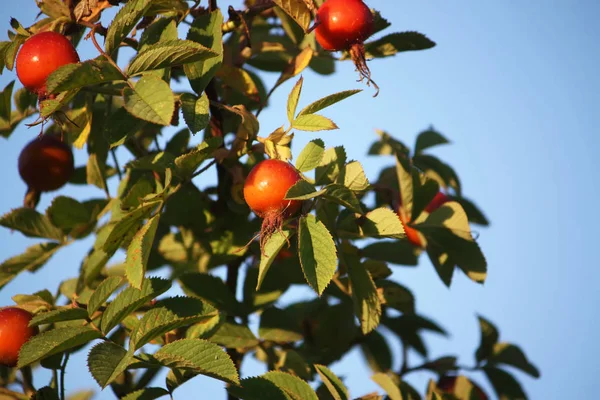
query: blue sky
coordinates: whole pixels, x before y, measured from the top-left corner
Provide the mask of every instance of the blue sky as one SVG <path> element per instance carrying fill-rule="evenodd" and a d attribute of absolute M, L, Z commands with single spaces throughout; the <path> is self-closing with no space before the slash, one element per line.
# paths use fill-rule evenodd
<path fill-rule="evenodd" d="M 374 129 L 384 129 L 411 146 L 417 133 L 432 124 L 454 143 L 434 151 L 458 170 L 466 195 L 478 202 L 492 222 L 490 229 L 478 229 L 480 242 L 489 262 L 488 282 L 482 287 L 458 275 L 450 290 L 444 287 L 425 258 L 418 269 L 396 267 L 394 277 L 414 291 L 420 313 L 432 316 L 451 333 L 450 339 L 428 338 L 432 355 L 459 354 L 462 364 L 471 364 L 479 338 L 477 313 L 494 321 L 501 328 L 501 339 L 519 344 L 543 374 L 539 381 L 516 373 L 532 399 L 582 398 L 592 392 L 598 369 L 595 358 L 600 352 L 597 336 L 599 292 L 594 286 L 600 277 L 592 250 L 599 220 L 595 205 L 598 162 L 594 154 L 600 142 L 596 134 L 600 104 L 600 81 L 597 77 L 600 29 L 597 23 L 600 5 L 592 1 L 492 1 L 416 2 L 373 0 L 368 2 L 394 24 L 388 31 L 419 30 L 438 43 L 434 49 L 371 62 L 372 75 L 382 90 L 374 100 L 370 89 L 323 112 L 340 126 L 340 130 L 317 135 L 298 132 L 294 150 L 295 156 L 306 142 L 320 135 L 328 146 L 344 145 L 350 157 L 363 162 L 370 178 L 375 179 L 380 168 L 393 160 L 366 158 L 366 149 L 375 138 Z M 92 243 L 88 240 L 59 254 L 43 269 L 34 275 L 22 275 L 0 292 L 0 305 L 11 303 L 10 296 L 50 287 L 53 291 L 62 277 L 76 275 L 79 261 Z M 0 146 L 0 169 L 5 171 L 0 213 L 20 205 L 25 189 L 15 168 L 19 151 L 39 131 L 22 126 Z M 323 78 L 307 71 L 300 106 L 336 91 L 361 87 L 350 63 L 339 63 L 337 76 Z M 354 397 L 376 390 L 356 350 L 332 369 L 345 377 Z M 263 135 L 285 123 L 285 99 L 294 82 L 289 82 L 276 91 L 270 107 L 259 116 Z M 175 392 L 175 398 L 184 399 L 200 390 L 209 398 L 223 398 L 221 383 L 198 377 Z M 96 386 L 85 369 L 85 353 L 81 353 L 71 361 L 67 379 L 69 390 Z M 22 252 L 32 241 L 5 229 L 0 230 L 0 260 Z M 11 15 L 29 26 L 35 17 L 34 1 L 4 3 L 2 12 L 5 28 Z M 101 192 L 67 186 L 59 192 L 80 199 L 103 196 Z M 88 42 L 79 49 L 82 60 L 97 56 Z M 430 375 L 420 374 L 408 379 L 422 389 Z M 0 88 L 15 78 L 14 73 L 6 72 L 0 77 Z M 249 361 L 243 373 L 260 374 Z M 85 163 L 85 150 L 76 154 L 77 165 Z M 43 211 L 53 197 L 46 195 L 39 206 Z M 95 398 L 110 399 L 113 393 L 106 391 Z"/>

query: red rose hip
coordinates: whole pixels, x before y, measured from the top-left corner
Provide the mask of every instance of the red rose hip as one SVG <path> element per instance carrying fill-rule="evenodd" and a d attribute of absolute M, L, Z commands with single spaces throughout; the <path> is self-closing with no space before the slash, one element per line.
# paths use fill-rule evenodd
<path fill-rule="evenodd" d="M 50 74 L 60 67 L 67 64 L 76 63 L 80 61 L 78 54 L 71 42 L 64 36 L 56 32 L 46 31 L 34 35 L 27 39 L 20 49 L 16 59 L 16 70 L 18 78 L 26 89 L 41 96 L 46 96 L 46 80 Z"/>
<path fill-rule="evenodd" d="M 16 366 L 21 348 L 30 338 L 38 333 L 37 327 L 33 328 L 27 326 L 33 317 L 28 311 L 15 307 L 8 307 L 0 309 L 0 365 L 11 367 Z"/>

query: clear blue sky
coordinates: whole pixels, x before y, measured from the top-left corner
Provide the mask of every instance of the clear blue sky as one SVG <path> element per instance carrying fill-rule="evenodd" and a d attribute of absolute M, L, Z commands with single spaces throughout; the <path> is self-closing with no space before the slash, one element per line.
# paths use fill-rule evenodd
<path fill-rule="evenodd" d="M 595 286 L 600 277 L 592 250 L 599 220 L 595 202 L 598 162 L 594 153 L 600 144 L 597 133 L 600 104 L 599 56 L 600 4 L 593 1 L 486 1 L 420 2 L 373 0 L 367 3 L 394 23 L 390 31 L 418 30 L 439 43 L 434 49 L 369 63 L 382 93 L 374 100 L 369 89 L 326 112 L 342 129 L 321 135 L 328 146 L 345 144 L 349 157 L 364 162 L 370 178 L 375 180 L 378 169 L 392 160 L 366 158 L 365 151 L 374 138 L 374 128 L 384 129 L 411 145 L 417 132 L 432 124 L 454 142 L 435 152 L 458 169 L 466 195 L 476 200 L 492 221 L 490 229 L 481 229 L 479 240 L 489 262 L 488 281 L 483 288 L 458 275 L 450 291 L 442 285 L 426 258 L 418 269 L 398 268 L 394 277 L 415 291 L 418 311 L 432 316 L 452 334 L 450 340 L 428 337 L 432 355 L 460 354 L 462 364 L 471 364 L 479 336 L 476 314 L 481 313 L 501 327 L 501 339 L 519 344 L 543 373 L 539 381 L 517 373 L 531 399 L 583 398 L 595 391 L 600 346 L 597 340 L 599 292 Z M 79 261 L 92 243 L 88 240 L 61 253 L 36 275 L 22 275 L 0 292 L 0 305 L 11 304 L 11 295 L 31 292 L 47 287 L 54 291 L 61 277 L 77 275 Z M 25 189 L 16 168 L 19 151 L 38 131 L 21 126 L 0 148 L 0 169 L 4 172 L 3 195 L 0 199 L 1 213 L 20 205 Z M 306 72 L 301 105 L 336 91 L 359 87 L 351 63 L 340 63 L 337 76 L 324 78 Z M 332 369 L 345 377 L 354 398 L 376 389 L 362 364 L 361 356 L 355 351 Z M 285 123 L 285 99 L 291 87 L 291 81 L 276 92 L 270 108 L 259 117 L 263 134 Z M 221 383 L 198 377 L 175 392 L 175 399 L 196 398 L 200 390 L 208 398 L 223 398 Z M 86 370 L 84 352 L 73 358 L 68 370 L 69 391 L 85 387 L 97 387 Z M 30 26 L 35 15 L 33 1 L 12 1 L 2 5 L 3 26 L 7 28 L 10 15 Z M 0 260 L 19 253 L 33 242 L 5 229 L 0 230 Z M 98 191 L 67 187 L 58 192 L 81 199 L 103 195 Z M 316 135 L 299 133 L 294 154 Z M 88 42 L 79 50 L 83 60 L 97 56 Z M 422 374 L 409 379 L 422 390 L 429 375 Z M 7 71 L 0 78 L 1 88 L 16 76 Z M 250 361 L 243 370 L 247 375 L 260 373 Z M 85 150 L 75 155 L 79 166 L 85 161 Z M 39 208 L 43 210 L 49 204 L 51 196 L 44 196 Z M 111 399 L 113 393 L 105 391 L 96 399 Z"/>

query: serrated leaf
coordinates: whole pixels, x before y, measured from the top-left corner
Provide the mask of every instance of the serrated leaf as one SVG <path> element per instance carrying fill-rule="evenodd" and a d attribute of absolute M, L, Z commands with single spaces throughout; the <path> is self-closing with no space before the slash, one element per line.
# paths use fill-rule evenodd
<path fill-rule="evenodd" d="M 429 148 L 440 145 L 450 143 L 443 135 L 432 128 L 430 128 L 420 133 L 417 137 L 414 150 L 415 154 L 420 153 Z"/>
<path fill-rule="evenodd" d="M 25 270 L 34 271 L 41 267 L 51 258 L 53 254 L 61 248 L 58 243 L 49 242 L 33 245 L 26 249 L 24 253 L 10 258 L 0 264 L 0 289 L 9 282 L 21 272 Z"/>
<path fill-rule="evenodd" d="M 304 148 L 301 152 L 297 159 L 295 164 L 297 169 L 302 172 L 307 172 L 316 168 L 319 166 L 323 158 L 325 150 L 324 147 L 324 142 L 320 139 L 316 139 L 309 142 Z"/>
<path fill-rule="evenodd" d="M 232 361 L 226 353 L 217 345 L 201 339 L 181 339 L 164 346 L 153 355 L 162 364 L 170 368 L 176 368 L 191 371 L 218 379 L 233 384 L 239 384 L 239 375 Z"/>
<path fill-rule="evenodd" d="M 311 15 L 310 11 L 307 6 L 303 1 L 293 0 L 274 0 L 275 5 L 276 4 L 284 11 L 307 33 L 310 23 Z"/>
<path fill-rule="evenodd" d="M 84 205 L 76 200 L 65 196 L 59 196 L 54 198 L 50 206 L 46 211 L 46 214 L 53 225 L 67 231 L 79 225 L 88 223 L 91 217 L 90 213 Z"/>
<path fill-rule="evenodd" d="M 227 348 L 231 348 L 246 349 L 256 347 L 259 343 L 257 338 L 247 326 L 228 322 L 224 322 L 209 339 L 211 341 Z"/>
<path fill-rule="evenodd" d="M 276 371 L 271 371 L 261 375 L 261 377 L 275 384 L 294 400 L 318 400 L 318 399 L 313 389 L 303 380 L 293 375 L 284 372 Z"/>
<path fill-rule="evenodd" d="M 217 310 L 199 299 L 187 297 L 174 297 L 163 300 L 155 305 L 151 310 L 147 311 L 131 334 L 130 347 L 137 350 L 155 338 L 161 336 L 170 331 L 184 326 L 188 326 L 203 321 L 207 321 L 217 314 Z"/>
<path fill-rule="evenodd" d="M 309 131 L 313 132 L 327 130 L 332 130 L 339 129 L 337 125 L 334 122 L 327 118 L 318 114 L 305 114 L 307 115 L 302 115 L 295 119 L 292 123 L 292 128 L 303 131 Z"/>
<path fill-rule="evenodd" d="M 159 213 L 148 220 L 142 228 L 136 233 L 128 247 L 125 270 L 126 276 L 131 286 L 136 288 L 141 289 L 148 261 L 161 215 Z"/>
<path fill-rule="evenodd" d="M 321 295 L 332 279 L 337 267 L 337 252 L 335 244 L 331 235 L 323 223 L 317 220 L 314 216 L 309 214 L 300 218 L 298 226 L 298 238 L 299 258 L 306 279 L 309 285 L 320 295 Z"/>
<path fill-rule="evenodd" d="M 363 90 L 350 90 L 344 91 L 329 95 L 310 104 L 303 109 L 298 113 L 298 116 L 313 114 L 317 112 L 341 101 L 362 91 Z"/>
<path fill-rule="evenodd" d="M 136 117 L 130 113 L 124 108 L 119 108 L 111 114 L 105 124 L 103 134 L 112 149 L 113 148 L 125 143 L 126 139 L 141 131 L 148 123 L 145 121 Z"/>
<path fill-rule="evenodd" d="M 315 364 L 314 366 L 321 379 L 329 391 L 332 396 L 334 400 L 348 400 L 350 397 L 348 390 L 343 383 L 330 369 L 323 365 Z"/>
<path fill-rule="evenodd" d="M 172 91 L 168 83 L 157 77 L 151 75 L 143 77 L 135 84 L 134 88 L 126 87 L 123 92 L 125 101 L 124 106 L 131 114 L 138 118 L 155 124 L 167 126 L 171 124 L 172 117 L 175 110 L 175 99 Z"/>
<path fill-rule="evenodd" d="M 117 288 L 123 283 L 123 279 L 118 276 L 111 276 L 102 281 L 95 290 L 90 297 L 87 307 L 89 317 L 91 317 L 108 299 Z"/>
<path fill-rule="evenodd" d="M 357 160 L 349 163 L 345 166 L 343 174 L 344 178 L 344 186 L 345 186 L 354 191 L 363 191 L 368 189 L 370 185 L 363 168 L 361 164 Z"/>
<path fill-rule="evenodd" d="M 360 261 L 360 256 L 357 248 L 350 244 L 346 243 L 342 246 L 343 255 L 342 260 L 347 268 L 355 314 L 358 318 L 361 326 L 362 333 L 366 335 L 378 326 L 382 310 L 376 286 L 364 265 Z"/>
<path fill-rule="evenodd" d="M 398 216 L 391 210 L 387 208 L 378 208 L 366 214 L 364 222 L 362 221 L 361 227 L 363 235 L 371 237 L 380 237 L 403 238 L 405 235 L 403 226 Z"/>
<path fill-rule="evenodd" d="M 401 393 L 400 389 L 394 382 L 390 376 L 384 373 L 375 373 L 371 378 L 374 382 L 378 384 L 387 394 L 391 400 L 403 400 L 403 397 Z"/>
<path fill-rule="evenodd" d="M 184 71 L 190 82 L 192 89 L 198 94 L 202 93 L 221 65 L 223 58 L 223 49 L 222 32 L 223 16 L 220 10 L 216 9 L 210 13 L 202 14 L 195 18 L 188 32 L 187 39 L 198 43 L 214 51 L 218 56 L 206 60 L 193 63 L 184 64 Z"/>
<path fill-rule="evenodd" d="M 146 71 L 181 65 L 194 62 L 202 61 L 217 56 L 217 53 L 193 41 L 177 39 L 179 40 L 163 41 L 147 46 L 134 57 L 127 69 L 127 74 L 133 76 Z"/>
<path fill-rule="evenodd" d="M 337 181 L 338 176 L 343 169 L 346 162 L 346 154 L 344 148 L 341 146 L 336 147 L 325 150 L 320 165 L 316 168 L 315 175 L 315 181 L 317 185 L 333 183 Z"/>
<path fill-rule="evenodd" d="M 127 288 L 118 294 L 114 301 L 109 304 L 103 314 L 100 327 L 103 333 L 107 333 L 124 319 L 128 315 L 134 311 L 139 307 L 149 301 L 168 290 L 170 287 L 170 281 L 158 278 L 149 278 L 144 281 L 141 290 L 131 287 Z"/>
<path fill-rule="evenodd" d="M 87 343 L 103 336 L 100 332 L 88 326 L 72 326 L 68 327 L 50 330 L 35 336 L 30 339 L 22 347 L 19 354 L 18 369 L 23 367 L 34 363 L 44 358 Z"/>
<path fill-rule="evenodd" d="M 149 388 L 144 388 L 130 393 L 124 397 L 121 398 L 121 400 L 154 400 L 164 396 L 170 395 L 168 391 L 162 388 L 158 387 L 147 387 Z"/>
<path fill-rule="evenodd" d="M 303 77 L 301 77 L 294 86 L 288 97 L 287 106 L 287 112 L 288 120 L 292 125 L 295 119 L 295 114 L 302 89 L 303 81 Z"/>
<path fill-rule="evenodd" d="M 119 220 L 116 223 L 106 239 L 102 247 L 105 252 L 111 254 L 115 252 L 122 244 L 125 241 L 132 238 L 138 227 L 141 222 L 150 215 L 153 210 L 157 207 L 160 202 L 149 202 L 143 204 L 139 207 L 128 213 Z"/>
<path fill-rule="evenodd" d="M 325 187 L 325 192 L 324 196 L 327 200 L 332 201 L 354 212 L 359 214 L 363 214 L 362 206 L 354 193 L 348 188 L 344 186 L 336 184 L 332 184 Z"/>
<path fill-rule="evenodd" d="M 58 93 L 81 88 L 114 81 L 124 81 L 125 79 L 121 73 L 111 64 L 107 61 L 99 59 L 95 59 L 79 63 L 67 64 L 53 71 L 49 76 L 46 83 L 48 93 Z"/>
<path fill-rule="evenodd" d="M 68 307 L 66 308 L 61 308 L 54 310 L 46 312 L 40 313 L 34 316 L 29 323 L 30 328 L 31 327 L 59 322 L 67 321 L 80 320 L 85 320 L 88 316 L 87 310 L 80 308 L 72 308 Z"/>
<path fill-rule="evenodd" d="M 60 229 L 54 226 L 48 218 L 35 210 L 30 208 L 18 208 L 0 217 L 0 225 L 10 229 L 16 230 L 28 237 L 33 237 L 53 239 L 60 241 L 64 240 L 64 234 Z"/>
<path fill-rule="evenodd" d="M 178 175 L 184 178 L 188 178 L 192 176 L 198 167 L 208 158 L 213 157 L 213 153 L 222 143 L 222 138 L 218 137 L 208 138 L 194 149 L 176 158 L 174 162 L 176 169 Z"/>
<path fill-rule="evenodd" d="M 303 179 L 299 179 L 293 186 L 289 188 L 285 195 L 284 199 L 291 200 L 308 200 L 319 196 L 325 193 L 326 189 L 321 189 L 317 191 L 314 185 Z"/>
<path fill-rule="evenodd" d="M 283 230 L 270 236 L 265 245 L 261 256 L 257 281 L 256 290 L 259 291 L 268 271 L 279 252 L 289 240 L 291 236 L 291 232 L 288 230 Z"/>
<path fill-rule="evenodd" d="M 240 399 L 247 400 L 295 400 L 291 396 L 287 395 L 285 391 L 277 386 L 275 383 L 261 377 L 250 377 L 242 380 L 239 386 L 229 386 L 227 389 L 228 393 Z"/>
<path fill-rule="evenodd" d="M 149 7 L 152 2 L 149 0 L 129 0 L 119 11 L 108 28 L 105 39 L 105 50 L 107 54 L 111 55 L 119 46 L 122 40 L 130 33 Z"/>
<path fill-rule="evenodd" d="M 365 54 L 367 58 L 380 58 L 394 55 L 400 52 L 422 50 L 428 49 L 434 47 L 436 44 L 421 33 L 415 32 L 401 32 L 399 33 L 393 33 L 371 42 L 365 43 Z"/>
<path fill-rule="evenodd" d="M 225 283 L 218 277 L 207 274 L 197 273 L 191 273 L 183 275 L 179 278 L 184 292 L 188 295 L 200 298 L 220 310 L 226 311 L 229 315 L 235 315 L 239 309 L 239 304 L 235 297 Z"/>
<path fill-rule="evenodd" d="M 87 361 L 89 370 L 95 380 L 103 389 L 115 380 L 134 360 L 132 351 L 129 352 L 121 346 L 109 341 L 104 341 L 93 347 L 88 355 Z"/>
<path fill-rule="evenodd" d="M 194 134 L 206 128 L 210 119 L 209 108 L 209 100 L 204 92 L 199 98 L 189 93 L 185 93 L 181 95 L 182 109 L 184 119 L 190 130 Z"/>

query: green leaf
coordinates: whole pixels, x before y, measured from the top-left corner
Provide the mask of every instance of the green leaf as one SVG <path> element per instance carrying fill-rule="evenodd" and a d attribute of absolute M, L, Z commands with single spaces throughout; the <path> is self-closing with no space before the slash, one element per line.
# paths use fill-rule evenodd
<path fill-rule="evenodd" d="M 294 342 L 300 340 L 302 340 L 303 336 L 298 323 L 290 312 L 286 310 L 283 310 L 273 307 L 268 308 L 261 314 L 259 330 L 259 335 L 261 339 L 278 343 Z"/>
<path fill-rule="evenodd" d="M 109 116 L 108 120 L 105 122 L 104 135 L 111 148 L 116 147 L 125 143 L 126 139 L 134 135 L 148 125 L 147 122 L 132 115 L 124 108 L 119 108 Z"/>
<path fill-rule="evenodd" d="M 131 334 L 130 344 L 130 348 L 137 350 L 155 338 L 161 336 L 170 331 L 184 326 L 188 326 L 203 321 L 207 321 L 217 314 L 217 310 L 203 302 L 199 299 L 187 297 L 173 297 L 161 301 L 154 306 L 151 310 L 147 311 Z"/>
<path fill-rule="evenodd" d="M 526 373 L 535 378 L 540 378 L 540 373 L 538 368 L 531 364 L 523 352 L 518 346 L 508 343 L 495 343 L 492 356 L 488 358 L 488 364 L 503 364 L 512 366 Z"/>
<path fill-rule="evenodd" d="M 311 132 L 327 130 L 334 130 L 339 128 L 334 122 L 327 118 L 318 114 L 305 114 L 307 115 L 302 115 L 295 119 L 292 123 L 292 128 L 303 131 L 311 131 Z"/>
<path fill-rule="evenodd" d="M 289 188 L 284 199 L 291 200 L 308 200 L 319 196 L 323 194 L 327 190 L 323 189 L 317 191 L 314 185 L 303 179 L 299 179 L 293 186 Z"/>
<path fill-rule="evenodd" d="M 17 34 L 24 36 L 29 36 L 32 34 L 25 28 L 24 28 L 18 20 L 14 18 L 10 18 L 10 24 Z"/>
<path fill-rule="evenodd" d="M 329 391 L 332 396 L 334 400 L 348 400 L 350 397 L 348 390 L 343 383 L 330 369 L 323 365 L 315 364 L 314 366 L 321 379 Z"/>
<path fill-rule="evenodd" d="M 323 197 L 330 201 L 332 201 L 354 212 L 359 214 L 363 214 L 362 206 L 356 196 L 351 190 L 344 186 L 335 184 L 330 184 L 325 189 L 326 191 Z"/>
<path fill-rule="evenodd" d="M 22 368 L 49 356 L 63 352 L 70 349 L 87 343 L 103 336 L 100 332 L 88 326 L 69 326 L 71 327 L 60 328 L 47 331 L 33 337 L 21 347 L 17 368 Z"/>
<path fill-rule="evenodd" d="M 106 167 L 105 162 L 101 159 L 99 159 L 97 154 L 94 153 L 89 155 L 88 161 L 86 165 L 86 180 L 87 184 L 93 185 L 101 189 L 105 190 L 107 189 L 106 185 L 105 174 Z"/>
<path fill-rule="evenodd" d="M 120 287 L 123 282 L 122 278 L 118 276 L 111 276 L 102 281 L 95 290 L 90 297 L 87 307 L 89 318 L 105 303 L 115 290 Z"/>
<path fill-rule="evenodd" d="M 145 280 L 141 290 L 132 287 L 128 287 L 117 295 L 113 302 L 108 305 L 102 316 L 101 325 L 100 325 L 102 332 L 106 334 L 119 323 L 128 315 L 134 311 L 142 305 L 168 290 L 170 287 L 170 281 L 159 278 L 151 278 Z"/>
<path fill-rule="evenodd" d="M 483 370 L 495 391 L 499 399 L 526 400 L 527 396 L 518 381 L 510 374 L 502 369 L 486 366 Z"/>
<path fill-rule="evenodd" d="M 261 377 L 250 377 L 242 380 L 240 386 L 229 386 L 227 390 L 229 394 L 237 398 L 245 400 L 295 400 L 291 396 L 287 395 L 285 391 L 272 382 Z"/>
<path fill-rule="evenodd" d="M 383 304 L 404 313 L 415 313 L 415 300 L 414 296 L 410 290 L 394 281 L 388 280 L 378 280 L 376 283 Z"/>
<path fill-rule="evenodd" d="M 333 183 L 336 182 L 340 173 L 344 168 L 346 161 L 346 154 L 344 148 L 341 146 L 327 149 L 324 153 L 320 165 L 316 168 L 315 175 L 315 181 L 317 185 Z"/>
<path fill-rule="evenodd" d="M 18 208 L 0 217 L 0 225 L 10 229 L 16 230 L 28 237 L 46 238 L 61 241 L 64 239 L 64 234 L 59 228 L 55 227 L 47 217 L 30 208 Z"/>
<path fill-rule="evenodd" d="M 124 81 L 125 79 L 121 73 L 111 64 L 107 61 L 100 59 L 94 59 L 83 62 L 74 64 L 67 64 L 58 68 L 51 73 L 47 80 L 47 89 L 48 93 L 59 93 L 74 89 L 78 89 L 103 83 L 115 81 Z"/>
<path fill-rule="evenodd" d="M 107 54 L 112 55 L 115 50 L 119 47 L 122 40 L 130 33 L 147 10 L 151 3 L 151 0 L 129 0 L 119 11 L 108 28 L 105 40 L 105 50 Z"/>
<path fill-rule="evenodd" d="M 403 397 L 401 393 L 400 389 L 394 382 L 392 378 L 388 375 L 384 373 L 376 373 L 370 378 L 376 383 L 385 391 L 391 400 L 403 400 Z"/>
<path fill-rule="evenodd" d="M 371 369 L 375 372 L 387 372 L 391 370 L 393 365 L 392 354 L 391 350 L 385 338 L 382 334 L 375 330 L 363 338 L 360 343 L 361 349 L 364 356 Z"/>
<path fill-rule="evenodd" d="M 74 199 L 63 196 L 59 196 L 54 198 L 50 206 L 46 211 L 47 216 L 53 225 L 67 231 L 79 225 L 88 223 L 91 217 L 90 213 L 84 204 L 81 203 Z"/>
<path fill-rule="evenodd" d="M 344 243 L 342 248 L 343 254 L 342 262 L 346 265 L 350 284 L 355 313 L 359 320 L 362 332 L 365 336 L 379 325 L 380 317 L 382 312 L 381 305 L 377 292 L 377 289 L 370 275 L 364 265 L 360 261 L 359 249 L 348 243 Z"/>
<path fill-rule="evenodd" d="M 303 380 L 293 375 L 284 372 L 276 371 L 271 371 L 261 376 L 261 377 L 275 384 L 294 400 L 318 400 L 318 399 L 313 389 Z"/>
<path fill-rule="evenodd" d="M 489 222 L 487 218 L 483 213 L 472 201 L 468 199 L 463 197 L 457 198 L 456 197 L 452 199 L 459 203 L 463 208 L 468 216 L 468 220 L 472 223 L 477 224 L 484 226 L 488 226 Z"/>
<path fill-rule="evenodd" d="M 175 109 L 175 99 L 172 91 L 168 83 L 157 77 L 153 76 L 144 76 L 136 83 L 134 88 L 126 87 L 123 92 L 125 101 L 124 106 L 131 114 L 140 119 L 153 123 L 166 126 L 170 125 Z"/>
<path fill-rule="evenodd" d="M 361 164 L 357 160 L 349 163 L 345 166 L 343 174 L 344 178 L 344 186 L 345 186 L 354 191 L 360 192 L 368 189 L 370 185 L 363 168 Z"/>
<path fill-rule="evenodd" d="M 377 241 L 367 246 L 362 249 L 362 255 L 373 260 L 383 261 L 399 265 L 414 266 L 418 265 L 418 257 L 417 250 L 412 244 L 405 240 L 399 240 L 395 241 Z"/>
<path fill-rule="evenodd" d="M 178 175 L 184 178 L 191 178 L 199 166 L 207 159 L 212 157 L 215 150 L 220 147 L 223 141 L 221 137 L 215 137 L 211 138 L 208 138 L 194 149 L 176 158 L 174 162 L 176 169 Z"/>
<path fill-rule="evenodd" d="M 298 117 L 304 115 L 308 115 L 313 114 L 317 112 L 341 101 L 362 91 L 363 90 L 347 90 L 330 95 L 323 98 L 312 103 L 303 109 L 298 113 Z"/>
<path fill-rule="evenodd" d="M 183 275 L 179 278 L 183 289 L 187 295 L 197 297 L 209 303 L 216 308 L 224 311 L 231 315 L 236 315 L 240 305 L 223 280 L 218 277 L 207 274 L 199 273 L 189 273 Z"/>
<path fill-rule="evenodd" d="M 268 271 L 279 252 L 289 240 L 291 236 L 291 232 L 288 230 L 283 230 L 285 231 L 277 232 L 270 236 L 265 245 L 261 256 L 257 281 L 256 290 L 259 291 Z"/>
<path fill-rule="evenodd" d="M 127 253 L 125 272 L 128 280 L 132 287 L 141 289 L 148 261 L 161 215 L 159 213 L 148 220 L 144 226 L 135 234 L 128 248 Z"/>
<path fill-rule="evenodd" d="M 402 32 L 389 34 L 377 40 L 371 42 L 365 43 L 365 54 L 367 59 L 372 58 L 380 58 L 394 55 L 400 52 L 422 50 L 428 49 L 434 47 L 436 44 L 421 33 L 415 32 Z"/>
<path fill-rule="evenodd" d="M 318 221 L 314 216 L 309 214 L 300 218 L 298 226 L 298 245 L 300 262 L 306 279 L 309 285 L 320 295 L 321 295 L 330 282 L 336 270 L 337 264 L 336 246 L 330 233 L 322 222 Z"/>
<path fill-rule="evenodd" d="M 122 217 L 114 226 L 114 227 L 104 242 L 103 249 L 106 253 L 113 253 L 121 246 L 123 242 L 126 242 L 132 238 L 141 222 L 150 215 L 153 210 L 157 207 L 160 202 L 147 202 Z"/>
<path fill-rule="evenodd" d="M 164 396 L 168 396 L 169 392 L 163 388 L 157 387 L 148 387 L 133 392 L 120 399 L 123 400 L 154 400 Z"/>
<path fill-rule="evenodd" d="M 128 352 L 121 346 L 109 341 L 104 341 L 93 347 L 89 353 L 87 361 L 89 370 L 95 380 L 103 389 L 111 383 L 123 373 L 128 366 L 134 362 L 133 351 Z"/>
<path fill-rule="evenodd" d="M 413 199 L 411 213 L 411 221 L 414 222 L 419 218 L 421 214 L 439 192 L 439 186 L 438 182 L 427 177 L 415 169 L 413 169 L 412 172 L 413 194 Z"/>
<path fill-rule="evenodd" d="M 372 277 L 373 280 L 384 279 L 392 275 L 392 271 L 385 262 L 374 260 L 370 260 L 368 259 L 363 262 Z M 364 255 L 361 248 L 361 257 L 364 257 Z"/>
<path fill-rule="evenodd" d="M 15 81 L 13 80 L 6 86 L 0 94 L 0 119 L 2 119 L 9 123 L 11 122 L 11 104 L 12 92 L 14 87 Z"/>
<path fill-rule="evenodd" d="M 301 77 L 294 86 L 288 97 L 287 108 L 287 114 L 289 122 L 293 124 L 298 103 L 301 94 L 303 82 L 303 77 Z"/>
<path fill-rule="evenodd" d="M 229 348 L 246 349 L 256 347 L 259 343 L 257 338 L 247 326 L 225 321 L 210 338 L 210 341 L 225 347 Z"/>
<path fill-rule="evenodd" d="M 40 313 L 34 316 L 29 323 L 30 327 L 48 324 L 52 324 L 58 322 L 78 320 L 85 320 L 88 316 L 87 310 L 80 308 L 67 308 L 63 307 L 58 309 L 46 312 Z"/>
<path fill-rule="evenodd" d="M 222 32 L 223 16 L 217 8 L 214 12 L 198 15 L 194 20 L 187 34 L 187 39 L 198 43 L 214 51 L 219 56 L 202 61 L 190 63 L 184 65 L 184 71 L 190 82 L 192 89 L 198 94 L 202 93 L 210 81 L 214 76 L 222 63 L 223 57 L 223 49 Z"/>
<path fill-rule="evenodd" d="M 34 244 L 26 249 L 24 253 L 10 258 L 4 261 L 0 266 L 0 289 L 9 282 L 21 272 L 25 270 L 34 271 L 43 266 L 52 256 L 57 251 L 61 248 L 57 243 L 51 242 Z"/>
<path fill-rule="evenodd" d="M 420 153 L 429 148 L 440 145 L 450 143 L 443 135 L 432 128 L 429 129 L 424 131 L 419 134 L 416 140 L 414 151 L 416 154 Z"/>
<path fill-rule="evenodd" d="M 210 119 L 209 108 L 209 100 L 204 92 L 199 98 L 189 93 L 184 93 L 181 95 L 182 109 L 184 119 L 190 130 L 194 134 L 206 128 L 208 125 Z"/>
<path fill-rule="evenodd" d="M 226 353 L 217 345 L 201 339 L 183 339 L 168 344 L 164 346 L 153 355 L 162 364 L 170 368 L 176 368 L 191 371 L 218 379 L 228 383 L 235 384 L 239 384 L 239 375 L 232 361 Z"/>
<path fill-rule="evenodd" d="M 478 363 L 488 358 L 493 352 L 495 346 L 499 339 L 499 333 L 497 327 L 491 322 L 482 316 L 478 316 L 481 334 L 480 344 L 477 350 L 476 349 L 475 357 Z"/>
<path fill-rule="evenodd" d="M 307 172 L 316 168 L 319 166 L 323 158 L 325 150 L 324 147 L 324 142 L 320 139 L 316 139 L 309 142 L 304 148 L 301 152 L 296 161 L 295 165 L 297 169 L 301 172 Z"/>
<path fill-rule="evenodd" d="M 45 386 L 41 388 L 37 390 L 36 390 L 34 395 L 32 395 L 31 399 L 38 400 L 60 400 L 59 396 L 58 398 L 58 393 L 56 388 L 52 388 L 49 386 Z M 7 398 L 16 399 L 20 399 L 17 397 L 13 397 L 11 396 Z M 24 397 L 28 399 L 30 398 L 28 397 Z"/>
<path fill-rule="evenodd" d="M 132 75 L 136 75 L 145 71 L 159 69 L 172 66 L 177 66 L 189 63 L 201 61 L 217 56 L 217 53 L 193 41 L 177 39 L 179 40 L 163 41 L 147 46 L 134 57 L 127 69 L 127 74 Z"/>
<path fill-rule="evenodd" d="M 16 35 L 10 43 L 5 47 L 3 52 L 4 54 L 4 65 L 7 69 L 11 71 L 13 70 L 14 64 L 18 49 L 20 48 L 22 44 L 26 41 L 27 37 L 20 35 Z"/>
<path fill-rule="evenodd" d="M 414 155 L 413 160 L 414 166 L 415 166 L 424 172 L 426 176 L 437 181 L 441 187 L 445 188 L 449 187 L 455 190 L 456 194 L 460 197 L 461 193 L 461 185 L 460 180 L 454 169 L 449 165 L 443 162 L 436 157 L 428 154 L 421 154 Z"/>
<path fill-rule="evenodd" d="M 160 153 L 151 154 L 144 156 L 140 157 L 126 165 L 127 168 L 142 170 L 153 171 L 165 173 L 167 169 L 174 169 L 175 165 L 175 158 L 172 154 L 165 152 L 158 152 Z"/>
<path fill-rule="evenodd" d="M 362 223 L 361 227 L 362 229 L 363 235 L 377 238 L 382 237 L 401 238 L 405 237 L 404 228 L 398 216 L 391 210 L 387 208 L 378 208 L 366 214 L 365 219 Z"/>
<path fill-rule="evenodd" d="M 307 6 L 303 1 L 285 0 L 274 0 L 274 3 L 278 6 L 284 11 L 307 33 L 310 23 L 311 15 L 310 11 Z"/>

